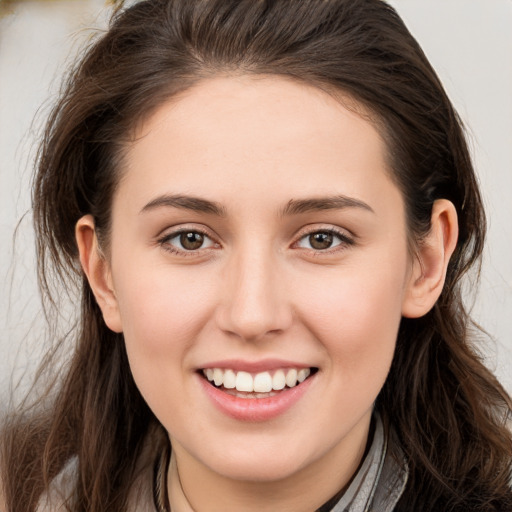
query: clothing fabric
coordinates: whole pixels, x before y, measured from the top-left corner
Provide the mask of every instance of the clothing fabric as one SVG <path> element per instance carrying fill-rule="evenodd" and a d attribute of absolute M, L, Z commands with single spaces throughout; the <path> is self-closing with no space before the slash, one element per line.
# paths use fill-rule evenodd
<path fill-rule="evenodd" d="M 330 512 L 390 512 L 394 509 L 404 490 L 408 479 L 408 472 L 406 460 L 392 432 L 386 432 L 380 416 L 376 415 L 375 430 L 371 446 L 359 470 L 346 491 L 332 508 Z"/>
<path fill-rule="evenodd" d="M 374 431 L 372 441 L 364 460 L 346 491 L 340 496 L 336 496 L 318 510 L 322 512 L 392 512 L 401 496 L 407 483 L 408 474 L 407 463 L 392 431 L 387 431 L 379 415 L 377 413 L 374 417 Z M 154 465 L 141 474 L 131 494 L 129 512 L 171 512 L 165 495 L 168 454 L 159 454 Z M 65 503 L 74 485 L 77 461 L 73 458 L 54 481 L 48 494 L 42 497 L 36 512 L 66 512 Z"/>
<path fill-rule="evenodd" d="M 76 476 L 77 458 L 72 458 L 61 472 L 52 482 L 49 492 L 42 496 L 35 511 L 38 512 L 68 512 L 67 503 L 72 503 L 72 494 L 75 484 Z M 130 494 L 128 512 L 158 512 L 155 507 L 153 495 L 153 484 L 154 480 L 152 471 L 146 471 L 138 477 L 135 485 Z"/>

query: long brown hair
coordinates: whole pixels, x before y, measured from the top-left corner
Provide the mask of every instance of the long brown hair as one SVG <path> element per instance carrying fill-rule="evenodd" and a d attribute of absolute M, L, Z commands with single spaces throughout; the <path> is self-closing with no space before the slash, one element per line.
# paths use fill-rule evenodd
<path fill-rule="evenodd" d="M 119 162 L 134 126 L 167 99 L 206 77 L 221 73 L 281 75 L 329 90 L 341 91 L 366 107 L 387 143 L 390 168 L 405 200 L 411 241 L 418 241 L 428 232 L 433 202 L 440 197 L 451 200 L 457 209 L 460 235 L 439 301 L 424 318 L 402 320 L 392 369 L 376 404 L 385 421 L 394 428 L 411 470 L 408 483 L 396 511 L 495 511 L 512 509 L 509 481 L 512 458 L 512 439 L 506 424 L 511 412 L 511 399 L 484 365 L 471 337 L 471 323 L 462 301 L 461 278 L 471 267 L 478 266 L 485 235 L 485 220 L 480 196 L 461 123 L 427 59 L 394 10 L 382 0 L 146 0 L 115 13 L 109 31 L 96 41 L 71 73 L 62 94 L 49 119 L 40 148 L 33 197 L 41 289 L 50 311 L 60 290 L 74 287 L 82 297 L 78 326 L 71 332 L 72 354 L 51 387 L 33 407 L 16 411 L 4 426 L 2 444 L 3 482 L 9 509 L 18 512 L 33 511 L 41 494 L 73 455 L 78 460 L 76 486 L 68 506 L 71 511 L 125 511 L 143 449 L 149 437 L 165 439 L 164 430 L 141 397 L 130 373 L 122 336 L 109 331 L 78 263 L 73 227 L 81 216 L 93 214 L 101 241 L 108 246 L 111 202 L 119 179 Z M 55 364 L 51 356 L 44 362 L 46 370 Z"/>

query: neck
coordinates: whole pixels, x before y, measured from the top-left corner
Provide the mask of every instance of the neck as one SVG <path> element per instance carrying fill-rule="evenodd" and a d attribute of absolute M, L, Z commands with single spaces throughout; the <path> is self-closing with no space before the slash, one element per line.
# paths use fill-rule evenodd
<path fill-rule="evenodd" d="M 173 450 L 168 475 L 168 484 L 170 503 L 172 512 L 207 512 L 213 510 L 223 510 L 223 512 L 237 512 L 241 510 L 248 512 L 310 512 L 315 511 L 336 494 L 348 486 L 364 458 L 368 437 L 368 428 L 355 444 L 353 439 L 334 448 L 313 463 L 288 477 L 277 481 L 245 481 L 228 478 L 213 471 L 191 456 L 173 439 Z"/>

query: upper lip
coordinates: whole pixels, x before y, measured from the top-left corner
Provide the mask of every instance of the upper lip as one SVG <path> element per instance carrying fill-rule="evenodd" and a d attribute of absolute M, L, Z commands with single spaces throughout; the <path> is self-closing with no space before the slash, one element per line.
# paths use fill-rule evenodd
<path fill-rule="evenodd" d="M 243 371 L 251 373 L 255 373 L 265 371 L 270 371 L 279 369 L 292 368 L 300 369 L 303 368 L 312 368 L 311 364 L 306 364 L 294 361 L 279 359 L 266 359 L 255 361 L 249 361 L 237 359 L 227 359 L 207 363 L 203 366 L 198 367 L 201 370 L 211 368 L 231 369 L 237 371 Z"/>

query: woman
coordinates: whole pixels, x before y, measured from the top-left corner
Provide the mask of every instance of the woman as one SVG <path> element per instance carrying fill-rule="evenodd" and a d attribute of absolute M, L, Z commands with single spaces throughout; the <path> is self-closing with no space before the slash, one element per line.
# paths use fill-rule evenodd
<path fill-rule="evenodd" d="M 33 196 L 43 291 L 48 296 L 56 274 L 65 288 L 75 285 L 83 296 L 72 359 L 36 409 L 15 415 L 3 432 L 2 477 L 7 510 L 168 510 L 179 511 L 279 510 L 510 511 L 511 436 L 506 424 L 511 408 L 510 399 L 473 350 L 460 291 L 460 279 L 480 258 L 486 228 L 481 201 L 460 122 L 427 60 L 394 11 L 381 0 L 237 1 L 146 0 L 117 13 L 110 28 L 79 63 L 49 121 L 41 149 Z"/>

